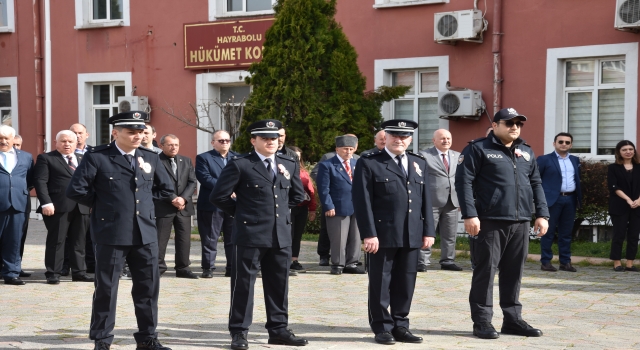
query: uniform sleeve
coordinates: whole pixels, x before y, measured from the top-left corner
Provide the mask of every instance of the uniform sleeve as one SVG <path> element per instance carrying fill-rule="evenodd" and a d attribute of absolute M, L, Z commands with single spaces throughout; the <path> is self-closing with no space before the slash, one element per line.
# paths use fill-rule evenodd
<path fill-rule="evenodd" d="M 372 208 L 373 184 L 371 170 L 364 160 L 366 158 L 360 158 L 356 164 L 353 179 L 352 195 L 356 219 L 361 239 L 377 237 L 377 233 L 375 227 Z"/>
<path fill-rule="evenodd" d="M 423 226 L 423 231 L 422 235 L 429 237 L 435 237 L 435 220 L 433 214 L 433 210 L 431 198 L 431 194 L 428 187 L 429 181 L 429 174 L 428 167 L 425 159 L 425 165 L 423 170 L 425 187 L 423 190 L 422 206 L 421 215 L 425 219 L 425 223 Z"/>
<path fill-rule="evenodd" d="M 294 169 L 291 180 L 291 184 L 292 188 L 289 192 L 289 207 L 292 208 L 303 202 L 305 199 L 305 191 L 300 177 L 299 162 L 294 160 Z"/>
<path fill-rule="evenodd" d="M 538 157 L 537 157 L 536 161 L 539 171 L 540 176 L 541 178 L 544 177 L 544 174 L 546 170 L 546 160 L 545 155 L 543 155 Z"/>
<path fill-rule="evenodd" d="M 317 165 L 318 171 L 317 183 L 318 191 L 323 212 L 335 209 L 335 206 L 330 195 L 330 190 L 331 178 L 329 166 L 327 162 L 322 162 Z"/>
<path fill-rule="evenodd" d="M 210 195 L 209 200 L 213 205 L 222 210 L 229 215 L 235 216 L 236 206 L 236 201 L 230 197 L 234 193 L 241 176 L 241 175 L 237 160 L 231 159 L 221 172 L 218 180 Z"/>
<path fill-rule="evenodd" d="M 475 205 L 473 186 L 477 173 L 481 166 L 481 158 L 477 158 L 475 153 L 473 144 L 469 144 L 461 153 L 462 160 L 459 160 L 459 163 L 456 169 L 455 182 L 455 186 L 462 216 L 463 219 L 472 218 L 478 216 Z"/>
<path fill-rule="evenodd" d="M 530 180 L 530 184 L 533 192 L 533 197 L 536 210 L 536 217 L 548 217 L 550 216 L 547 204 L 546 199 L 542 185 L 541 177 L 538 168 L 537 161 L 532 161 L 532 169 L 529 176 Z M 534 158 L 532 150 L 532 158 Z"/>
<path fill-rule="evenodd" d="M 70 199 L 84 205 L 91 207 L 93 206 L 95 196 L 95 192 L 93 186 L 97 171 L 97 166 L 94 158 L 93 153 L 86 153 L 82 160 L 75 171 L 69 184 L 66 190 L 66 196 Z"/>
<path fill-rule="evenodd" d="M 47 160 L 45 154 L 41 154 L 37 156 L 37 161 L 34 167 L 33 175 L 34 181 L 37 197 L 41 205 L 53 203 L 49 195 L 48 188 L 47 184 L 49 180 L 49 169 Z"/>

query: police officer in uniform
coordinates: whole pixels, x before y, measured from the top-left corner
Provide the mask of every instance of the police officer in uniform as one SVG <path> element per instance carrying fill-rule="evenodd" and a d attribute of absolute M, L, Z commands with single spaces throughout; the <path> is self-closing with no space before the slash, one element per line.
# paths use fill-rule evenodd
<path fill-rule="evenodd" d="M 304 201 L 305 197 L 303 186 L 299 176 L 298 162 L 286 155 L 276 154 L 278 145 L 278 129 L 282 129 L 282 124 L 276 120 L 263 120 L 251 124 L 248 129 L 254 151 L 240 156 L 234 156 L 223 169 L 209 199 L 212 204 L 234 217 L 234 232 L 232 236 L 233 250 L 231 269 L 231 302 L 229 318 L 229 330 L 232 337 L 231 349 L 248 349 L 247 334 L 252 321 L 254 286 L 257 274 L 261 265 L 267 317 L 266 327 L 269 334 L 268 343 L 295 346 L 303 346 L 308 343 L 306 339 L 296 337 L 288 328 L 288 282 L 292 242 L 290 208 Z M 235 192 L 236 198 L 231 197 Z"/>
<path fill-rule="evenodd" d="M 493 312 L 493 284 L 495 273 L 499 269 L 500 306 L 504 315 L 501 333 L 537 337 L 542 335 L 541 331 L 532 327 L 522 319 L 519 295 L 524 263 L 528 253 L 530 219 L 535 214 L 534 232 L 541 236 L 547 232 L 549 213 L 534 153 L 528 144 L 520 138 L 520 132 L 527 118 L 512 108 L 505 108 L 495 114 L 492 125 L 493 129 L 486 137 L 471 141 L 459 157 L 455 180 L 455 184 L 465 229 L 474 241 L 473 248 L 473 258 L 475 265 L 469 298 L 473 327 L 473 334 L 479 338 L 494 339 L 500 337 L 491 323 Z"/>
<path fill-rule="evenodd" d="M 96 255 L 95 283 L 90 330 L 90 339 L 95 341 L 95 349 L 109 349 L 113 339 L 112 331 L 115 323 L 119 278 L 126 260 L 130 268 L 133 286 L 131 292 L 139 331 L 134 334 L 138 349 L 171 350 L 158 343 L 156 330 L 158 310 L 159 281 L 157 233 L 155 219 L 153 197 L 170 202 L 175 196 L 171 179 L 155 152 L 139 147 L 147 116 L 145 112 L 131 111 L 115 115 L 107 121 L 113 125 L 112 135 L 115 141 L 109 144 L 98 146 L 87 152 L 74 173 L 66 192 L 70 199 L 91 207 L 91 233 Z"/>
<path fill-rule="evenodd" d="M 356 164 L 353 180 L 353 199 L 356 217 L 361 237 L 364 241 L 364 250 L 368 253 L 367 266 L 369 277 L 369 290 L 368 311 L 370 327 L 375 334 L 375 341 L 381 344 L 390 345 L 396 341 L 412 343 L 422 343 L 422 338 L 413 335 L 409 330 L 409 321 L 408 317 L 416 281 L 418 257 L 421 248 L 431 247 L 434 243 L 435 235 L 433 223 L 433 211 L 428 189 L 428 168 L 424 156 L 407 151 L 418 123 L 411 120 L 395 119 L 381 123 L 385 131 L 385 148 L 362 156 Z"/>

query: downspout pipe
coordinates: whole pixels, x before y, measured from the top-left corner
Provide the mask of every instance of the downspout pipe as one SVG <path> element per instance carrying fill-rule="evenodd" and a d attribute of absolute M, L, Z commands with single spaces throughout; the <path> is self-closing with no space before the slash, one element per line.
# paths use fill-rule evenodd
<path fill-rule="evenodd" d="M 41 16 L 41 0 L 33 0 L 32 4 L 33 22 L 33 30 L 34 40 L 33 44 L 35 76 L 35 101 L 36 123 L 36 138 L 37 136 L 36 150 L 37 154 L 42 153 L 46 146 L 45 143 L 43 109 L 44 98 L 43 91 L 43 83 L 42 50 Z"/>
<path fill-rule="evenodd" d="M 51 33 L 50 20 L 51 16 L 50 9 L 50 0 L 44 0 L 45 16 L 45 133 L 44 137 L 45 143 L 45 151 L 48 152 L 51 150 L 51 122 L 52 118 L 51 97 L 52 93 L 51 88 L 52 75 L 51 68 Z"/>
<path fill-rule="evenodd" d="M 503 80 L 502 77 L 501 54 L 501 37 L 503 34 L 501 30 L 502 0 L 494 0 L 493 17 L 493 34 L 492 48 L 493 58 L 493 116 L 501 109 L 502 101 L 502 84 Z"/>

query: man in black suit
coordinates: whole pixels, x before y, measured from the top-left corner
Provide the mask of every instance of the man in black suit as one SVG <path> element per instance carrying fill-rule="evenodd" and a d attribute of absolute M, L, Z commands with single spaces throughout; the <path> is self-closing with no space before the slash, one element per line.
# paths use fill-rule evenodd
<path fill-rule="evenodd" d="M 115 325 L 118 285 L 124 262 L 127 261 L 131 270 L 133 287 L 131 291 L 138 328 L 134 336 L 138 349 L 169 350 L 158 342 L 156 330 L 158 310 L 159 280 L 157 232 L 153 199 L 167 200 L 174 195 L 174 188 L 170 178 L 155 152 L 139 147 L 147 113 L 138 111 L 122 112 L 108 119 L 113 126 L 114 142 L 96 147 L 86 153 L 74 174 L 66 192 L 70 199 L 91 207 L 91 233 L 95 246 L 96 262 L 95 287 L 89 337 L 95 341 L 95 349 L 109 349 L 113 339 L 112 331 Z"/>
<path fill-rule="evenodd" d="M 421 343 L 423 339 L 412 334 L 409 330 L 409 313 L 417 276 L 417 266 L 420 249 L 432 246 L 435 238 L 432 205 L 428 189 L 428 174 L 427 163 L 424 156 L 406 151 L 412 141 L 412 136 L 418 124 L 412 120 L 394 119 L 381 123 L 386 133 L 385 149 L 362 156 L 356 165 L 353 181 L 353 198 L 356 217 L 361 236 L 364 241 L 364 250 L 368 253 L 367 268 L 369 275 L 369 308 L 368 312 L 370 326 L 375 335 L 375 341 L 381 344 L 390 345 L 396 342 Z"/>
<path fill-rule="evenodd" d="M 175 231 L 175 263 L 176 277 L 182 278 L 199 279 L 189 268 L 190 262 L 189 258 L 191 229 L 191 217 L 194 213 L 192 197 L 196 187 L 196 180 L 193 166 L 190 158 L 178 154 L 180 145 L 179 140 L 176 135 L 168 134 L 161 137 L 160 143 L 163 151 L 159 156 L 161 162 L 170 175 L 176 193 L 171 200 L 164 200 L 154 199 L 156 222 L 158 235 L 159 255 L 159 264 L 160 274 L 164 273 L 167 269 L 165 258 L 166 251 L 171 232 L 172 224 Z"/>
<path fill-rule="evenodd" d="M 288 156 L 276 154 L 277 149 L 278 131 L 283 125 L 277 120 L 264 120 L 253 123 L 248 129 L 255 150 L 247 154 L 234 157 L 222 171 L 210 198 L 211 202 L 226 213 L 234 217 L 235 230 L 232 238 L 234 245 L 231 282 L 231 304 L 229 318 L 229 330 L 232 336 L 231 349 L 248 349 L 247 334 L 252 321 L 254 286 L 259 265 L 262 270 L 267 319 L 266 325 L 269 335 L 268 343 L 298 346 L 306 345 L 308 340 L 296 337 L 288 328 L 288 282 L 292 243 L 290 208 L 304 201 L 305 194 L 299 174 L 298 162 Z"/>
<path fill-rule="evenodd" d="M 45 254 L 46 279 L 48 284 L 59 284 L 65 252 L 65 238 L 72 250 L 69 254 L 73 281 L 88 282 L 94 282 L 93 278 L 86 275 L 85 252 L 85 240 L 90 211 L 89 207 L 66 198 L 65 191 L 83 155 L 75 154 L 77 136 L 70 130 L 61 130 L 56 137 L 56 150 L 43 154 L 38 155 L 36 164 L 34 168 L 34 177 L 36 192 L 41 206 L 35 211 L 42 214 L 47 231 Z"/>

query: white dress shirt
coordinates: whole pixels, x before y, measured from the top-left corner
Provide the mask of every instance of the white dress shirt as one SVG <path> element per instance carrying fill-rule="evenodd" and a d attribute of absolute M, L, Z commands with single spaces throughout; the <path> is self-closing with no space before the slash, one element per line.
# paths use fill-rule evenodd
<path fill-rule="evenodd" d="M 2 152 L 3 156 L 3 161 L 2 165 L 8 173 L 11 173 L 12 171 L 15 167 L 17 163 L 17 155 L 15 149 L 11 148 L 10 150 L 6 152 Z"/>
<path fill-rule="evenodd" d="M 402 165 L 404 169 L 406 174 L 408 174 L 408 159 L 406 153 L 407 152 L 405 152 L 401 154 L 402 156 Z M 396 155 L 391 152 L 385 147 L 385 150 L 390 156 L 396 164 L 398 163 L 396 157 L 399 155 Z"/>

